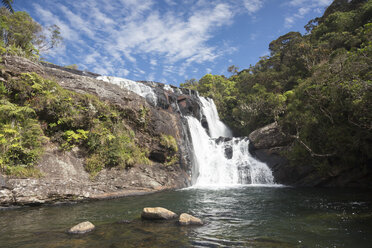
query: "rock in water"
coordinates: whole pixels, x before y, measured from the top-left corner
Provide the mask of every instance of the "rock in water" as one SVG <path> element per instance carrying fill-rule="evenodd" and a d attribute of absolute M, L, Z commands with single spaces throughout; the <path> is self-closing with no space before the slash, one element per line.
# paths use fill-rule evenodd
<path fill-rule="evenodd" d="M 95 227 L 91 222 L 87 221 L 80 223 L 76 225 L 69 229 L 68 233 L 75 234 L 81 234 L 86 233 L 92 231 Z"/>
<path fill-rule="evenodd" d="M 178 215 L 171 211 L 161 207 L 157 207 L 153 208 L 144 208 L 142 213 L 141 216 L 143 219 L 156 220 L 165 220 L 172 219 L 178 217 L 176 216 Z"/>
<path fill-rule="evenodd" d="M 202 225 L 204 224 L 202 220 L 198 218 L 193 216 L 186 213 L 182 213 L 179 218 L 179 224 L 182 225 L 186 226 L 189 225 Z"/>

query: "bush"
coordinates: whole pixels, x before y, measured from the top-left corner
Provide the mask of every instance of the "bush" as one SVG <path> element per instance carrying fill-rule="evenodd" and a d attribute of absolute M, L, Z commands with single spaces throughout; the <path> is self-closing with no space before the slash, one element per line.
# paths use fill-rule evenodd
<path fill-rule="evenodd" d="M 64 89 L 51 80 L 47 80 L 34 73 L 24 73 L 17 79 L 10 80 L 0 85 L 0 97 L 6 99 L 0 108 L 0 118 L 4 123 L 0 128 L 0 138 L 3 150 L 2 167 L 6 166 L 21 165 L 32 166 L 41 155 L 43 131 L 53 141 L 59 143 L 62 150 L 69 150 L 76 146 L 81 148 L 89 155 L 84 168 L 94 176 L 105 167 L 117 167 L 124 168 L 132 166 L 137 163 L 149 164 L 147 151 L 138 147 L 134 141 L 135 135 L 134 131 L 130 129 L 116 107 L 107 103 L 100 101 L 96 96 L 77 93 Z M 14 137 L 14 147 L 8 147 L 10 137 Z M 15 123 L 17 128 L 10 128 Z M 21 139 L 23 143 L 16 146 Z M 170 146 L 174 148 L 171 141 Z M 18 120 L 13 123 L 13 119 Z"/>
<path fill-rule="evenodd" d="M 177 152 L 178 151 L 178 147 L 177 142 L 173 136 L 172 135 L 168 135 L 162 134 L 160 138 L 160 144 L 166 148 L 173 152 Z"/>

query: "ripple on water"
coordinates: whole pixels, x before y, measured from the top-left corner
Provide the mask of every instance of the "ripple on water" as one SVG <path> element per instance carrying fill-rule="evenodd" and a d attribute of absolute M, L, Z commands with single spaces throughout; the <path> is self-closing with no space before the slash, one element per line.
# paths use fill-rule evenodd
<path fill-rule="evenodd" d="M 372 195 L 370 191 L 355 190 L 307 189 L 300 189 L 284 187 L 260 187 L 255 186 L 218 189 L 191 189 L 158 193 L 150 195 L 78 204 L 49 207 L 34 207 L 0 212 L 0 243 L 2 247 L 129 247 L 300 247 L 342 247 L 369 247 L 372 234 Z M 152 222 L 140 221 L 141 208 L 149 206 L 163 206 L 177 213 L 187 212 L 204 220 L 207 225 L 199 227 L 180 227 L 174 221 L 166 222 Z M 86 219 L 96 225 L 96 230 L 85 235 L 73 236 L 67 234 L 65 230 Z"/>

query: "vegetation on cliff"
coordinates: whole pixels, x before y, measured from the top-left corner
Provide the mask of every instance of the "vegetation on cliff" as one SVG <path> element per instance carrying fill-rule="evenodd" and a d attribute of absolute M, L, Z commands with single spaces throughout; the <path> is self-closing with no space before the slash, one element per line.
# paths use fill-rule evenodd
<path fill-rule="evenodd" d="M 264 57 L 254 66 L 238 72 L 235 66 L 228 69 L 234 74 L 229 78 L 223 76 L 207 74 L 198 81 L 192 80 L 185 82 L 184 87 L 198 90 L 200 94 L 214 99 L 223 121 L 233 128 L 237 135 L 247 135 L 254 130 L 275 121 L 279 123 L 282 131 L 296 140 L 286 156 L 296 164 L 314 164 L 326 172 L 333 165 L 339 166 L 350 165 L 365 167 L 372 159 L 371 144 L 372 114 L 371 110 L 372 102 L 372 1 L 358 0 L 335 0 L 328 8 L 322 17 L 312 20 L 305 26 L 307 33 L 290 32 L 271 42 L 269 47 L 271 54 Z"/>
<path fill-rule="evenodd" d="M 35 73 L 13 74 L 1 66 L 0 82 L 0 172 L 17 177 L 36 177 L 41 175 L 36 166 L 46 147 L 52 143 L 58 144 L 61 150 L 69 151 L 78 146 L 85 157 L 85 168 L 93 177 L 104 168 L 113 167 L 125 168 L 138 164 L 150 164 L 148 149 L 138 143 L 133 125 L 141 129 L 147 129 L 149 111 L 145 106 L 134 116 L 138 116 L 138 120 L 131 120 L 132 113 L 111 103 L 100 100 L 97 96 L 79 93 L 64 89 L 54 81 L 46 79 Z M 15 55 L 38 61 L 40 51 L 45 51 L 59 44 L 61 38 L 58 27 L 54 25 L 45 29 L 31 18 L 26 12 L 13 12 L 10 5 L 0 9 L 0 55 Z M 160 135 L 155 140 L 169 151 L 169 157 L 166 161 L 167 166 L 177 162 L 177 143 L 172 135 Z M 65 66 L 76 69 L 77 65 Z"/>
<path fill-rule="evenodd" d="M 126 112 L 107 102 L 103 102 L 93 95 L 78 93 L 64 89 L 55 82 L 43 78 L 34 73 L 24 73 L 18 78 L 13 78 L 0 82 L 0 164 L 1 170 L 8 174 L 19 176 L 37 175 L 37 172 L 33 169 L 35 164 L 42 154 L 45 143 L 49 141 L 58 143 L 63 150 L 70 150 L 78 145 L 86 155 L 86 170 L 94 175 L 105 167 L 124 167 L 132 166 L 136 163 L 148 164 L 147 153 L 146 149 L 141 149 L 134 141 L 134 131 L 125 123 Z"/>

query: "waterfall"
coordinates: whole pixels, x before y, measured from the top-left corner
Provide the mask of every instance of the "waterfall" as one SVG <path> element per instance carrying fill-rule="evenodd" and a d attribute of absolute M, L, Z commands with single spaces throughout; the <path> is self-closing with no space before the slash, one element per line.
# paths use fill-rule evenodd
<path fill-rule="evenodd" d="M 95 79 L 100 80 L 110 83 L 115 84 L 121 87 L 131 91 L 143 97 L 147 100 L 147 102 L 154 106 L 158 105 L 157 104 L 157 97 L 153 89 L 150 87 L 142 83 L 133 81 L 131 80 L 117 77 L 105 76 L 100 76 Z"/>
<path fill-rule="evenodd" d="M 206 118 L 206 119 L 208 123 L 209 130 L 209 134 L 211 138 L 226 137 L 232 137 L 232 133 L 228 127 L 222 122 L 220 120 L 217 110 L 216 106 L 214 103 L 213 99 L 201 97 L 199 97 L 202 104 L 202 112 Z"/>
<path fill-rule="evenodd" d="M 231 132 L 225 124 L 220 121 L 215 105 L 212 99 L 200 98 L 202 105 L 202 114 L 206 117 L 208 124 L 209 134 L 199 121 L 195 118 L 190 116 L 186 117 L 190 131 L 194 151 L 195 161 L 194 169 L 197 173 L 196 178 L 193 183 L 195 187 L 200 187 L 211 186 L 216 187 L 247 184 L 273 184 L 274 180 L 272 173 L 266 164 L 259 161 L 252 157 L 248 150 L 249 141 L 247 137 L 239 138 L 233 138 Z"/>

